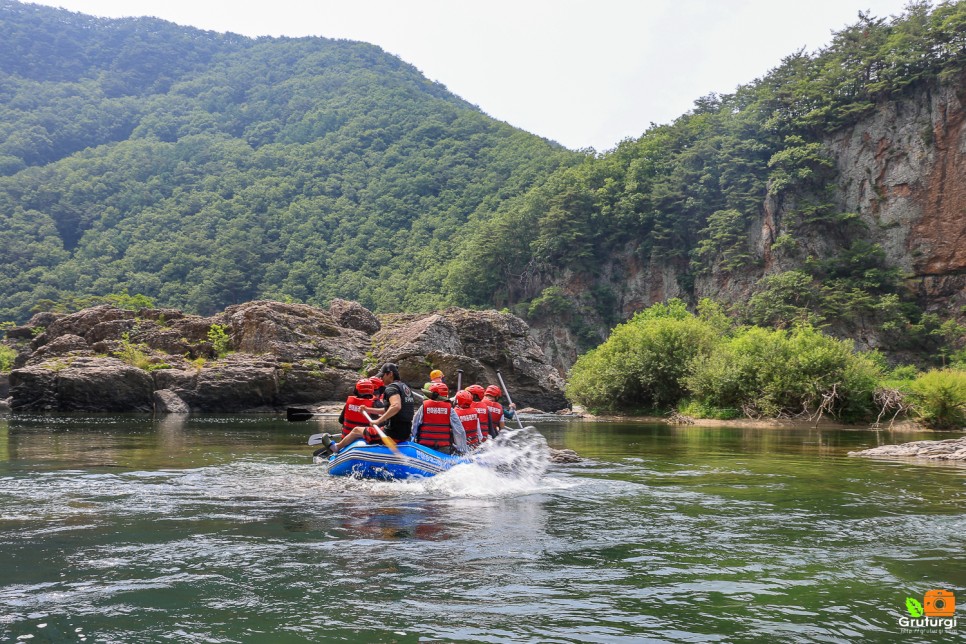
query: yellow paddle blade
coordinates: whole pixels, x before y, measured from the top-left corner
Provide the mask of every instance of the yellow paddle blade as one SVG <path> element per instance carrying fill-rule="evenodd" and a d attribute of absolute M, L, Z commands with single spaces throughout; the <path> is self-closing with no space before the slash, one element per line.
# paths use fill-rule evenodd
<path fill-rule="evenodd" d="M 380 427 L 376 425 L 372 425 L 372 428 L 377 432 L 381 439 L 388 449 L 396 454 L 401 456 L 402 454 L 398 448 L 396 442 L 386 434 Z"/>
<path fill-rule="evenodd" d="M 380 432 L 382 440 L 387 447 L 391 450 L 398 453 L 398 448 L 396 443 L 394 440 L 384 433 Z"/>

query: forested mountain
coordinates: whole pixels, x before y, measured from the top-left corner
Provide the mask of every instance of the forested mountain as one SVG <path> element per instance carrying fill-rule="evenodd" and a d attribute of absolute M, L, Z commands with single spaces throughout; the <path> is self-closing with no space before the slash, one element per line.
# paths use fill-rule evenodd
<path fill-rule="evenodd" d="M 605 337 L 608 328 L 654 302 L 678 296 L 692 305 L 705 296 L 725 303 L 740 321 L 781 326 L 805 319 L 865 345 L 936 361 L 962 345 L 966 282 L 966 2 L 912 2 L 901 17 L 883 18 L 863 14 L 819 52 L 793 52 L 769 73 L 730 94 L 701 97 L 692 111 L 604 154 L 577 153 L 495 121 L 424 77 L 413 67 L 369 44 L 321 39 L 247 38 L 195 30 L 152 19 L 109 20 L 0 0 L 0 319 L 23 320 L 35 305 L 127 291 L 149 295 L 156 303 L 204 313 L 259 296 L 321 304 L 338 295 L 379 311 L 428 310 L 447 305 L 508 307 L 528 318 L 562 367 Z"/>
<path fill-rule="evenodd" d="M 7 0 L 0 0 L 0 299 L 0 319 L 23 320 L 34 306 L 126 291 L 150 296 L 157 303 L 205 313 L 261 296 L 320 304 L 338 295 L 380 310 L 430 309 L 444 303 L 445 264 L 482 214 L 543 180 L 553 169 L 579 161 L 578 154 L 492 119 L 402 61 L 369 44 L 315 38 L 247 38 L 186 28 L 155 19 L 108 20 Z"/>
<path fill-rule="evenodd" d="M 966 3 L 912 2 L 902 16 L 886 19 L 860 14 L 858 22 L 836 34 L 829 45 L 816 53 L 794 52 L 767 75 L 727 95 L 704 97 L 674 123 L 657 126 L 613 151 L 561 169 L 532 190 L 500 205 L 450 267 L 447 284 L 461 305 L 509 305 L 545 331 L 544 340 L 563 365 L 574 361 L 577 349 L 595 346 L 612 326 L 654 302 L 677 296 L 693 304 L 705 296 L 726 303 L 742 322 L 788 327 L 798 319 L 819 324 L 839 335 L 913 359 L 942 363 L 944 353 L 963 345 L 966 288 Z"/>

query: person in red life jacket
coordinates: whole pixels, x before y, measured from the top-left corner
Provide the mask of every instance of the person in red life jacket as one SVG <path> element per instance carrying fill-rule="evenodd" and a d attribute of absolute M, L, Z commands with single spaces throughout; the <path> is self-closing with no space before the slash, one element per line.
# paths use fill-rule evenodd
<path fill-rule="evenodd" d="M 371 424 L 365 417 L 364 412 L 371 406 L 375 404 L 373 396 L 374 388 L 369 378 L 357 380 L 353 392 L 347 399 L 342 411 L 339 416 L 338 421 L 342 426 L 341 438 L 338 443 L 334 442 L 329 434 L 323 435 L 323 447 L 315 452 L 314 456 L 329 454 L 338 451 L 338 447 L 350 443 L 346 438 L 358 428 L 363 431 Z M 362 436 L 357 436 L 354 440 Z"/>
<path fill-rule="evenodd" d="M 467 444 L 470 449 L 475 448 L 484 441 L 484 437 L 480 427 L 480 417 L 473 405 L 473 399 L 472 394 L 465 390 L 461 390 L 456 393 L 455 398 L 456 413 L 460 421 L 466 435 Z"/>
<path fill-rule="evenodd" d="M 484 388 L 478 384 L 473 384 L 466 388 L 466 391 L 471 394 L 473 403 L 471 405 L 478 415 L 480 429 L 482 434 L 482 441 L 486 441 L 489 437 L 495 437 L 496 433 L 491 433 L 490 427 L 489 416 L 486 403 L 482 400 L 485 394 Z"/>
<path fill-rule="evenodd" d="M 384 409 L 386 405 L 384 403 L 384 395 L 386 387 L 385 382 L 378 376 L 369 377 L 370 382 L 373 384 L 374 391 L 373 392 L 373 403 L 372 407 Z"/>
<path fill-rule="evenodd" d="M 360 438 L 371 444 L 377 444 L 383 442 L 378 433 L 372 426 L 379 425 L 390 438 L 397 442 L 409 440 L 411 432 L 415 402 L 413 393 L 407 384 L 400 379 L 398 367 L 395 363 L 385 363 L 378 374 L 386 385 L 383 404 L 389 404 L 386 408 L 370 406 L 366 406 L 362 410 L 374 418 L 371 426 L 366 420 L 366 427 L 356 426 L 337 443 L 331 446 L 332 451 L 336 452 Z"/>
<path fill-rule="evenodd" d="M 506 410 L 498 400 L 502 395 L 501 389 L 495 385 L 490 385 L 485 389 L 483 401 L 486 406 L 489 419 L 489 428 L 491 437 L 495 437 L 505 426 L 504 418 L 511 418 L 515 417 L 515 405 L 511 404 Z"/>
<path fill-rule="evenodd" d="M 448 397 L 448 387 L 443 383 L 433 383 L 430 391 L 438 395 L 438 400 L 427 398 L 413 417 L 411 441 L 443 453 L 449 454 L 454 453 L 462 454 L 468 452 L 466 433 L 461 422 Z"/>
<path fill-rule="evenodd" d="M 357 381 L 353 395 L 349 396 L 339 417 L 339 422 L 342 426 L 342 438 L 346 437 L 352 430 L 358 427 L 367 428 L 370 424 L 362 412 L 373 406 L 374 402 L 374 387 L 370 379 L 365 378 Z"/>

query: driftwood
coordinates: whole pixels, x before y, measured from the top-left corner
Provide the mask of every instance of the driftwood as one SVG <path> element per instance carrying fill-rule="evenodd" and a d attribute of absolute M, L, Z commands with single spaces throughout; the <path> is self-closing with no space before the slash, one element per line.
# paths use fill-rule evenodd
<path fill-rule="evenodd" d="M 913 406 L 907 403 L 902 392 L 894 388 L 881 387 L 876 389 L 873 398 L 874 403 L 880 408 L 876 421 L 872 425 L 873 428 L 880 428 L 883 416 L 894 409 L 895 412 L 889 422 L 889 427 L 891 428 L 899 414 L 905 412 L 909 412 Z"/>
<path fill-rule="evenodd" d="M 814 415 L 809 417 L 810 421 L 814 420 L 816 427 L 818 424 L 825 413 L 833 414 L 835 403 L 840 400 L 840 396 L 837 391 L 838 383 L 835 383 L 830 390 L 822 394 L 822 401 Z"/>

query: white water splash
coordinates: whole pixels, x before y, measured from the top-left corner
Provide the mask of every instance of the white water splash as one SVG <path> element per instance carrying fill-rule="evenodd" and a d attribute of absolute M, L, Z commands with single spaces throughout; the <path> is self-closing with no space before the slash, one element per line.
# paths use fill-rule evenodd
<path fill-rule="evenodd" d="M 335 477 L 331 477 L 323 484 L 326 490 L 350 494 L 354 492 L 378 497 L 423 496 L 450 498 L 499 498 L 516 497 L 570 488 L 576 484 L 573 480 L 546 476 L 550 461 L 550 451 L 545 439 L 533 426 L 517 430 L 506 430 L 495 439 L 485 443 L 468 457 L 469 462 L 457 465 L 442 473 L 430 478 L 416 478 L 391 482 Z"/>

